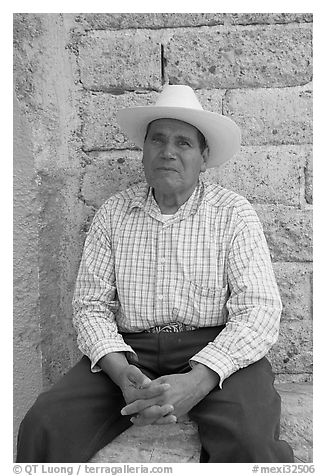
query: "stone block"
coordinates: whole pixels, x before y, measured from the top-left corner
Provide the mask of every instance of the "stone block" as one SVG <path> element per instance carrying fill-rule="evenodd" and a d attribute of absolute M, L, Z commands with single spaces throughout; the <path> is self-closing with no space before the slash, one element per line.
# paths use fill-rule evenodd
<path fill-rule="evenodd" d="M 225 15 L 225 24 L 253 25 L 256 24 L 276 24 L 299 23 L 309 23 L 313 21 L 313 15 L 310 13 L 230 13 Z"/>
<path fill-rule="evenodd" d="M 298 206 L 305 201 L 304 193 L 305 175 L 305 166 L 311 154 L 311 146 L 244 146 L 236 156 L 219 168 L 208 169 L 205 175 L 208 179 L 218 183 L 224 187 L 232 190 L 244 196 L 250 201 L 256 203 L 270 203 L 287 205 L 292 206 Z"/>
<path fill-rule="evenodd" d="M 312 320 L 308 320 L 301 321 L 284 321 L 281 323 L 279 339 L 268 354 L 268 357 L 276 374 L 298 374 L 312 374 L 313 366 L 313 351 Z"/>
<path fill-rule="evenodd" d="M 293 144 L 312 143 L 312 87 L 310 83 L 304 86 L 293 87 L 281 89 L 248 89 L 228 91 L 223 102 L 223 113 L 227 116 L 231 117 L 239 126 L 242 132 L 242 144 L 247 145 L 257 145 L 268 144 L 272 145 L 285 144 Z"/>
<path fill-rule="evenodd" d="M 313 381 L 313 373 L 310 371 L 309 373 L 291 374 L 283 373 L 275 374 L 275 383 L 278 384 L 292 383 L 303 384 L 312 383 Z"/>
<path fill-rule="evenodd" d="M 200 445 L 196 425 L 184 417 L 181 422 L 174 425 L 137 427 L 133 426 L 100 451 L 92 458 L 91 463 L 199 463 Z M 312 422 L 312 386 L 305 384 L 283 384 L 276 387 L 282 398 L 281 438 L 289 442 L 294 451 L 296 462 L 312 462 L 312 447 L 313 443 Z"/>
<path fill-rule="evenodd" d="M 14 84 L 15 92 L 19 101 L 23 101 L 30 106 L 32 110 L 37 109 L 38 105 L 37 97 L 37 87 L 35 83 L 35 75 L 39 68 L 40 60 L 40 55 L 38 50 L 34 45 L 40 36 L 44 35 L 44 29 L 43 20 L 41 16 L 37 14 L 28 13 L 13 13 L 13 62 Z"/>
<path fill-rule="evenodd" d="M 310 25 L 279 25 L 260 27 L 206 27 L 174 31 L 163 50 L 166 62 L 165 72 L 171 84 L 188 84 L 195 88 L 231 88 L 282 87 L 295 86 L 307 83 L 312 79 L 312 33 Z"/>
<path fill-rule="evenodd" d="M 276 262 L 273 266 L 276 278 L 279 288 L 283 305 L 282 319 L 287 321 L 308 320 L 312 319 L 312 309 L 313 305 L 312 298 L 312 263 L 286 263 Z"/>
<path fill-rule="evenodd" d="M 310 154 L 307 159 L 308 159 L 306 164 L 305 171 L 305 199 L 308 204 L 312 204 L 313 202 L 313 159 L 311 154 Z"/>
<path fill-rule="evenodd" d="M 217 113 L 222 114 L 223 103 L 223 99 L 226 91 L 219 89 L 199 89 L 195 91 L 198 98 L 203 108 L 206 110 Z"/>
<path fill-rule="evenodd" d="M 126 92 L 122 94 L 96 93 L 88 93 L 84 96 L 82 104 L 82 111 L 83 125 L 82 132 L 83 148 L 85 151 L 98 150 L 123 149 L 136 147 L 125 135 L 119 126 L 116 120 L 116 115 L 118 110 L 127 107 L 147 105 L 154 103 L 158 94 L 154 92 L 146 93 L 134 93 Z"/>
<path fill-rule="evenodd" d="M 199 461 L 200 446 L 197 428 L 197 426 L 187 418 L 183 418 L 181 422 L 177 424 L 167 425 L 149 425 L 143 428 L 133 426 L 126 431 L 93 457 L 91 463 L 122 463 L 134 462 L 167 463 L 165 462 L 196 463 Z"/>
<path fill-rule="evenodd" d="M 72 315 L 71 302 L 79 263 L 82 244 L 80 234 L 80 228 L 83 216 L 81 203 L 78 199 L 79 183 L 80 179 L 79 175 L 80 171 L 72 167 L 70 169 L 42 172 L 38 173 L 38 196 L 40 207 L 38 218 L 38 275 L 40 326 L 40 340 L 35 342 L 35 335 L 30 328 L 25 337 L 33 345 L 40 349 L 42 353 L 42 370 L 44 387 L 50 385 L 57 381 L 73 363 L 75 352 L 75 332 L 72 325 Z"/>
<path fill-rule="evenodd" d="M 76 160 L 76 136 L 80 126 L 78 113 L 77 100 L 78 93 L 76 89 L 75 79 L 76 67 L 75 58 L 66 47 L 67 31 L 64 26 L 60 14 L 54 13 L 52 14 L 16 14 L 14 24 L 14 86 L 20 105 L 27 117 L 33 133 L 34 160 L 36 169 L 59 168 L 69 167 L 73 161 L 78 167 L 78 160 Z"/>
<path fill-rule="evenodd" d="M 281 430 L 281 437 L 290 443 L 294 451 L 295 456 L 298 463 L 304 462 L 306 463 L 314 461 L 313 456 L 313 389 L 312 385 L 306 384 L 299 384 L 289 383 L 276 386 L 282 398 Z"/>
<path fill-rule="evenodd" d="M 140 106 L 154 104 L 159 94 L 155 92 L 137 93 L 126 92 L 122 94 L 117 94 L 97 92 L 88 92 L 83 96 L 82 107 L 82 112 L 83 126 L 82 131 L 83 147 L 84 151 L 99 150 L 134 148 L 135 146 L 125 135 L 119 126 L 116 120 L 117 111 L 125 107 Z M 198 90 L 197 95 L 204 108 L 210 111 L 222 113 L 222 98 L 225 91 L 215 90 Z"/>
<path fill-rule="evenodd" d="M 272 24 L 301 23 L 312 22 L 312 14 L 306 13 L 239 13 L 235 14 L 223 13 L 85 13 L 76 16 L 76 21 L 83 24 L 86 29 L 117 29 L 150 28 L 154 29 L 159 28 L 191 27 L 238 24 L 240 25 L 261 24 Z"/>
<path fill-rule="evenodd" d="M 98 91 L 110 91 L 110 89 L 132 90 L 139 89 L 158 89 L 161 85 L 161 45 L 154 32 L 143 30 L 129 30 L 127 31 L 103 31 L 89 32 L 82 40 L 79 45 L 79 54 L 78 58 L 82 85 L 87 89 Z"/>
<path fill-rule="evenodd" d="M 87 29 L 120 29 L 149 28 L 153 29 L 164 28 L 187 27 L 191 26 L 196 27 L 206 25 L 215 25 L 224 23 L 225 14 L 219 13 L 212 14 L 208 13 L 89 13 L 76 16 L 76 20 L 83 23 Z"/>
<path fill-rule="evenodd" d="M 85 167 L 81 190 L 81 195 L 87 204 L 97 208 L 101 205 L 112 195 L 117 192 L 125 189 L 132 185 L 141 181 L 145 181 L 141 159 L 141 153 L 134 151 L 112 151 L 110 152 L 101 152 L 89 154 L 89 162 Z"/>
<path fill-rule="evenodd" d="M 262 223 L 273 261 L 308 262 L 312 261 L 312 210 L 306 209 L 302 210 L 291 207 L 270 205 L 271 206 L 255 205 L 254 206 Z"/>

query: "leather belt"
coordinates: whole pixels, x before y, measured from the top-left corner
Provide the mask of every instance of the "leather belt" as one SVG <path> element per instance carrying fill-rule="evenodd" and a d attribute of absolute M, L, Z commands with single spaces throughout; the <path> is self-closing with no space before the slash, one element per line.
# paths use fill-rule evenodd
<path fill-rule="evenodd" d="M 153 333 L 168 332 L 172 333 L 177 332 L 189 331 L 194 330 L 199 328 L 197 327 L 177 322 L 174 322 L 166 325 L 158 325 L 148 329 L 144 330 L 144 332 L 149 333 Z"/>

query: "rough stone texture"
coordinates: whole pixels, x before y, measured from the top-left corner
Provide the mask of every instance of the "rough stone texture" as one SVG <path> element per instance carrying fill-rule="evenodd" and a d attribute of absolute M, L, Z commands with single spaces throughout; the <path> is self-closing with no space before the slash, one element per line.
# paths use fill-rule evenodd
<path fill-rule="evenodd" d="M 189 419 L 185 419 L 176 425 L 160 426 L 149 426 L 145 428 L 133 427 L 129 429 L 100 451 L 92 458 L 91 463 L 98 463 L 192 463 L 199 462 L 200 445 L 196 426 Z M 284 384 L 276 386 L 282 399 L 281 438 L 289 442 L 293 448 L 295 456 L 297 462 L 312 462 L 312 386 L 305 384 Z"/>
<path fill-rule="evenodd" d="M 118 110 L 127 107 L 147 105 L 156 101 L 157 93 L 142 93 L 134 94 L 129 92 L 117 95 L 100 93 L 89 93 L 84 96 L 82 114 L 83 114 L 84 122 L 82 133 L 83 141 L 83 147 L 85 151 L 96 150 L 104 150 L 122 148 L 133 148 L 132 142 L 128 139 L 119 126 L 116 120 L 116 114 Z"/>
<path fill-rule="evenodd" d="M 192 463 L 197 463 L 199 459 L 200 446 L 197 429 L 196 425 L 186 418 L 183 421 L 175 425 L 160 426 L 148 425 L 145 430 L 134 426 L 119 436 L 110 444 L 94 456 L 90 462 L 94 463 L 142 462 L 161 463 L 169 462 Z"/>
<path fill-rule="evenodd" d="M 291 207 L 281 206 L 274 206 L 254 205 L 263 225 L 264 231 L 270 250 L 273 261 L 297 261 L 299 262 L 312 261 L 312 210 L 302 210 Z"/>
<path fill-rule="evenodd" d="M 310 146 L 284 146 L 280 147 L 270 146 L 259 146 L 247 147 L 243 146 L 241 150 L 235 157 L 218 169 L 213 168 L 208 170 L 204 175 L 210 180 L 219 183 L 223 186 L 236 192 L 244 196 L 250 201 L 254 203 L 270 203 L 287 205 L 292 206 L 299 206 L 305 203 L 305 167 L 311 156 L 312 151 Z"/>
<path fill-rule="evenodd" d="M 83 237 L 80 232 L 80 227 L 84 219 L 84 205 L 78 198 L 81 167 L 80 118 L 78 114 L 79 87 L 74 80 L 77 73 L 76 62 L 72 53 L 66 46 L 70 40 L 69 31 L 70 26 L 60 14 L 18 14 L 14 16 L 15 22 L 15 44 L 14 69 L 15 89 L 21 110 L 25 115 L 31 129 L 32 164 L 37 185 L 37 215 L 35 219 L 38 231 L 38 251 L 39 335 L 27 327 L 21 337 L 33 347 L 40 349 L 42 356 L 43 385 L 46 387 L 58 379 L 75 360 L 77 352 L 73 336 L 71 320 L 71 299 L 80 257 Z"/>
<path fill-rule="evenodd" d="M 284 321 L 281 323 L 279 339 L 268 354 L 268 357 L 272 365 L 274 371 L 279 377 L 280 381 L 282 381 L 282 376 L 286 374 L 299 375 L 304 373 L 308 374 L 312 374 L 313 367 L 312 358 L 312 320 L 307 319 L 302 321 Z"/>
<path fill-rule="evenodd" d="M 312 263 L 286 263 L 274 262 L 273 266 L 275 274 L 280 291 L 283 305 L 282 320 L 291 321 L 300 321 L 312 319 L 313 302 L 312 299 L 312 282 L 313 272 Z"/>
<path fill-rule="evenodd" d="M 91 13 L 87 14 L 81 14 L 76 17 L 76 21 L 83 23 L 86 29 L 118 29 L 141 28 L 150 28 L 154 29 L 161 28 L 191 27 L 220 25 L 225 24 L 242 24 L 246 25 L 251 24 L 282 24 L 300 22 L 298 23 L 312 22 L 312 14 L 306 13 L 238 13 L 234 14 L 218 13 Z"/>
<path fill-rule="evenodd" d="M 313 462 L 313 386 L 305 384 L 281 384 L 277 387 L 281 396 L 282 400 L 281 434 L 284 439 L 290 442 L 298 462 Z"/>
<path fill-rule="evenodd" d="M 85 151 L 133 148 L 135 145 L 128 139 L 119 126 L 116 120 L 116 114 L 118 110 L 127 107 L 146 105 L 151 104 L 157 100 L 158 93 L 154 92 L 147 93 L 141 92 L 133 93 L 127 92 L 119 94 L 101 93 L 92 92 L 85 95 L 83 99 L 83 105 L 82 112 L 84 121 L 82 133 L 83 141 L 83 147 Z M 215 90 L 198 90 L 198 97 L 204 108 L 211 111 L 221 113 L 222 111 L 222 99 L 225 91 Z"/>
<path fill-rule="evenodd" d="M 278 384 L 293 383 L 304 384 L 308 383 L 312 384 L 314 379 L 314 376 L 310 368 L 310 372 L 297 374 L 280 373 L 276 373 L 275 376 L 275 383 Z"/>
<path fill-rule="evenodd" d="M 73 75 L 76 74 L 76 64 L 73 56 L 66 46 L 68 39 L 67 27 L 60 14 L 16 14 L 14 18 L 15 45 L 14 66 L 15 91 L 22 108 L 25 112 L 31 125 L 34 159 L 36 170 L 53 168 L 53 170 L 70 166 L 78 166 L 78 154 L 76 150 L 78 146 L 78 133 L 80 126 L 80 118 L 78 114 L 78 102 L 79 91 L 75 84 Z"/>
<path fill-rule="evenodd" d="M 269 358 L 280 382 L 288 381 L 290 376 L 293 381 L 312 381 L 312 357 L 313 353 L 312 330 L 313 307 L 312 296 L 312 263 L 282 263 L 276 262 L 273 265 L 282 300 L 283 306 L 279 339 L 268 354 Z"/>
<path fill-rule="evenodd" d="M 38 256 L 37 241 L 38 237 L 37 218 L 38 213 L 37 192 L 33 162 L 31 132 L 25 117 L 21 113 L 17 99 L 14 96 L 14 122 L 16 129 L 14 141 L 14 164 L 13 162 L 15 200 L 14 205 L 14 236 L 13 247 L 14 251 L 13 270 L 13 282 L 14 312 L 15 320 L 13 330 L 13 375 L 15 376 L 13 390 L 13 401 L 15 409 L 14 418 L 14 433 L 17 432 L 20 421 L 34 400 L 36 394 L 42 389 L 42 363 L 40 347 L 36 345 L 40 337 L 39 318 L 38 267 Z M 26 339 L 26 333 L 30 333 L 33 339 Z"/>
<path fill-rule="evenodd" d="M 286 144 L 297 144 L 312 143 L 312 91 L 311 84 L 298 87 L 278 89 L 273 88 L 269 89 L 247 89 L 228 91 L 223 102 L 223 113 L 233 119 L 240 126 L 242 133 L 242 145 L 256 145 L 267 144 L 271 145 Z"/>
<path fill-rule="evenodd" d="M 307 203 L 312 204 L 313 202 L 313 159 L 311 154 L 308 158 L 305 169 L 305 199 Z"/>
<path fill-rule="evenodd" d="M 83 218 L 82 203 L 78 200 L 79 184 L 79 177 L 76 170 L 65 169 L 56 172 L 50 171 L 39 172 L 39 198 L 41 205 L 39 220 L 40 233 L 39 238 L 39 285 L 41 316 L 40 320 L 41 330 L 41 347 L 43 351 L 42 361 L 43 367 L 44 385 L 48 386 L 59 379 L 76 360 L 79 353 L 76 349 L 75 338 L 75 332 L 72 325 L 72 309 L 71 302 L 83 244 L 83 236 L 80 232 L 80 222 Z"/>
<path fill-rule="evenodd" d="M 37 91 L 34 75 L 40 63 L 39 48 L 35 48 L 42 33 L 42 19 L 39 15 L 16 14 L 13 18 L 13 34 L 14 56 L 14 64 L 13 66 L 15 78 L 15 91 L 18 100 L 24 101 L 32 107 L 36 109 L 37 105 L 36 97 Z"/>
<path fill-rule="evenodd" d="M 87 89 L 108 91 L 113 88 L 120 89 L 159 89 L 161 86 L 161 46 L 151 31 L 133 30 L 119 32 L 91 32 L 83 39 L 79 46 L 79 64 L 82 84 Z"/>
<path fill-rule="evenodd" d="M 141 164 L 141 152 L 131 151 L 114 151 L 110 152 L 100 152 L 89 154 L 89 163 L 85 166 L 81 189 L 81 195 L 87 204 L 93 206 L 97 209 L 108 197 L 108 196 L 125 189 L 131 185 L 145 180 Z"/>
<path fill-rule="evenodd" d="M 200 30 L 196 29 L 189 29 L 175 32 L 167 43 L 164 52 L 166 63 L 165 72 L 171 84 L 188 84 L 195 88 L 213 88 L 280 87 L 301 85 L 311 81 L 312 74 L 311 53 L 311 28 L 304 26 L 283 25 L 270 27 L 250 27 L 246 28 L 204 27 Z"/>
<path fill-rule="evenodd" d="M 232 14 L 226 14 L 225 23 L 227 24 L 228 22 L 241 25 L 241 24 L 245 25 L 256 24 L 260 25 L 263 24 L 275 24 L 298 23 L 308 23 L 313 21 L 313 15 L 310 13 L 238 13 Z"/>

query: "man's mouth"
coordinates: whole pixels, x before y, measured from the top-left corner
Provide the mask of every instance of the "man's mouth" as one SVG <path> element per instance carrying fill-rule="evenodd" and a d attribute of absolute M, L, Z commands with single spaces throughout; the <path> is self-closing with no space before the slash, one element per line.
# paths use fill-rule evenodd
<path fill-rule="evenodd" d="M 175 168 L 171 167 L 158 167 L 157 170 L 164 171 L 170 171 L 177 172 L 179 171 Z"/>

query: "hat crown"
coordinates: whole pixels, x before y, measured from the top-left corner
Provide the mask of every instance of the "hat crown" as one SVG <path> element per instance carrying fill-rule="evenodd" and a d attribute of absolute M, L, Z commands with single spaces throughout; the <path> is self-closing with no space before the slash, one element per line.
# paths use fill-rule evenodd
<path fill-rule="evenodd" d="M 157 107 L 178 107 L 194 109 L 203 110 L 203 109 L 195 93 L 191 87 L 184 85 L 166 85 L 159 96 L 155 105 Z"/>

